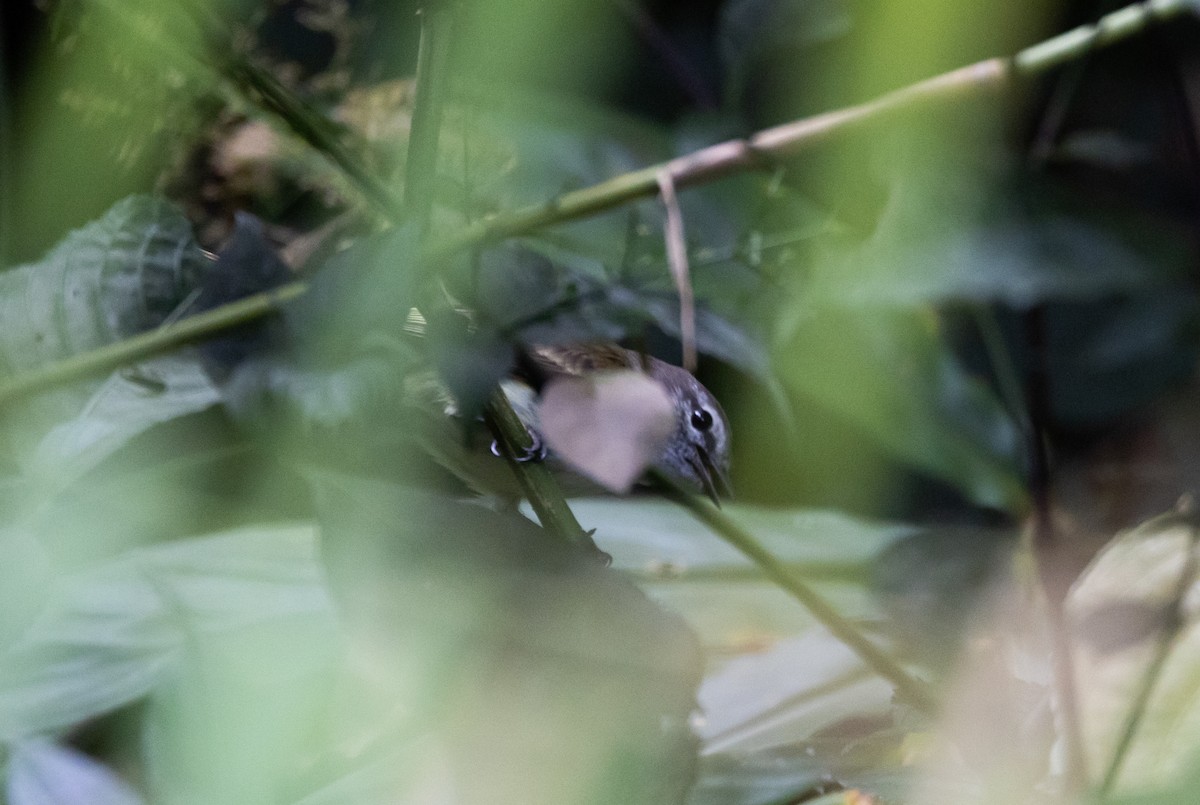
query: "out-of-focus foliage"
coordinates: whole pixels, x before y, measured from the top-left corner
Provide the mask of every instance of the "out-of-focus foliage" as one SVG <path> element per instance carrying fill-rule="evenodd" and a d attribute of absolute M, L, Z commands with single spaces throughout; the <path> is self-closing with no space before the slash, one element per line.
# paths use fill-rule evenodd
<path fill-rule="evenodd" d="M 1062 755 L 1042 612 L 1027 605 L 1033 582 L 1014 534 L 1041 492 L 1029 445 L 1044 438 L 1054 456 L 1134 420 L 1194 371 L 1196 165 L 1186 102 L 1143 49 L 1098 52 L 1003 99 L 974 97 L 883 120 L 797 156 L 679 192 L 703 377 L 733 424 L 735 501 L 724 511 L 908 672 L 937 687 L 945 712 L 921 715 L 761 570 L 679 508 L 645 496 L 571 499 L 573 513 L 612 559 L 611 569 L 541 528 L 481 420 L 498 382 L 522 371 L 528 346 L 609 340 L 677 359 L 683 307 L 667 264 L 664 202 L 650 198 L 448 254 L 439 247 L 466 228 L 775 123 L 867 97 L 986 56 L 1011 52 L 1096 11 L 1044 0 L 998 4 L 778 0 L 675 3 L 546 1 L 447 3 L 455 11 L 430 195 L 415 199 L 405 170 L 419 103 L 417 2 L 289 0 L 267 4 L 78 0 L 54 4 L 41 50 L 4 63 L 0 253 L 20 263 L 0 275 L 0 382 L 297 279 L 308 291 L 273 314 L 168 354 L 3 407 L 7 459 L 0 485 L 0 734 L 8 802 L 746 803 L 882 801 L 1020 801 L 1059 790 Z M 1193 588 L 1175 602 L 1162 585 L 1178 576 L 1193 535 L 1180 525 L 1128 534 L 1095 561 L 1069 595 L 1093 788 L 1100 783 L 1170 610 L 1190 618 Z M 1196 774 L 1191 623 L 1180 623 L 1117 782 L 1118 802 L 1183 802 Z M 592 394 L 601 381 L 568 395 L 550 445 L 596 454 L 657 417 L 630 392 Z M 1160 50 L 1191 80 L 1195 25 L 1180 26 Z M 1024 396 L 1044 378 L 1047 412 Z"/>

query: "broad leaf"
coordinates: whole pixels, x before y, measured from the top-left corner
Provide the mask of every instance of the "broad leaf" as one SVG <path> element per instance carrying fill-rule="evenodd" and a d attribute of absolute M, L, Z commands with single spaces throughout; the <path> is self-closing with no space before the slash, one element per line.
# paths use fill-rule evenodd
<path fill-rule="evenodd" d="M 98 389 L 78 415 L 52 428 L 37 446 L 25 470 L 32 476 L 60 486 L 91 469 L 131 439 L 157 424 L 205 409 L 220 402 L 220 395 L 215 385 L 193 356 L 166 356 L 113 373 Z"/>
<path fill-rule="evenodd" d="M 38 263 L 18 266 L 0 274 L 0 319 L 5 325 L 0 337 L 0 376 L 14 374 L 97 347 L 159 325 L 178 308 L 201 283 L 212 265 L 195 241 L 188 220 L 169 203 L 149 196 L 133 196 L 118 203 L 102 218 L 68 235 Z M 20 406 L 21 415 L 9 426 L 10 437 L 20 453 L 32 447 L 51 426 L 77 415 L 95 386 L 89 382 L 38 396 L 36 403 Z"/>
<path fill-rule="evenodd" d="M 0 660 L 0 734 L 10 739 L 65 728 L 147 695 L 183 656 L 183 650 L 195 632 L 223 633 L 294 618 L 306 623 L 311 639 L 326 639 L 331 623 L 329 606 L 313 554 L 312 530 L 304 527 L 250 529 L 134 550 L 122 558 L 58 581 L 43 612 L 19 637 L 7 645 Z"/>
<path fill-rule="evenodd" d="M 902 460 L 961 489 L 970 498 L 979 504 L 1005 509 L 1019 509 L 1025 501 L 1020 473 L 1021 439 L 1017 426 L 990 390 L 981 381 L 968 375 L 948 349 L 930 313 L 885 307 L 853 307 L 831 306 L 798 313 L 777 355 L 780 374 L 788 387 L 849 421 Z"/>
<path fill-rule="evenodd" d="M 952 158 L 951 167 L 918 163 L 896 180 L 874 232 L 859 247 L 829 249 L 814 263 L 811 294 L 849 305 L 905 307 L 934 302 L 1002 302 L 1020 308 L 1058 300 L 1091 300 L 1156 285 L 1183 273 L 1188 261 L 1185 234 L 1120 209 L 1104 209 L 1043 182 L 1011 171 L 1004 173 Z"/>
<path fill-rule="evenodd" d="M 505 803 L 549 801 L 657 803 L 681 796 L 693 758 L 694 745 L 686 726 L 699 673 L 699 652 L 690 631 L 621 577 L 608 571 L 588 553 L 567 544 L 517 514 L 494 511 L 398 485 L 325 473 L 314 476 L 322 530 L 322 543 L 332 590 L 340 605 L 353 652 L 371 672 L 371 686 L 384 700 L 400 702 L 418 723 L 436 723 L 447 739 L 455 788 L 465 800 Z"/>

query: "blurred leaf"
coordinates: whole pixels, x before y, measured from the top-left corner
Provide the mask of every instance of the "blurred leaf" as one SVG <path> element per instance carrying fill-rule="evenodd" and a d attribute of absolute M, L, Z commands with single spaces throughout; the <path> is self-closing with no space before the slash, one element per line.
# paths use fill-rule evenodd
<path fill-rule="evenodd" d="M 601 548 L 612 555 L 614 567 L 637 575 L 642 587 L 665 606 L 683 616 L 707 646 L 713 669 L 730 656 L 761 652 L 781 639 L 809 633 L 816 625 L 808 611 L 764 576 L 750 560 L 677 506 L 660 500 L 635 497 L 626 499 L 582 498 L 571 500 L 572 508 L 585 528 L 596 527 L 595 539 Z M 856 619 L 878 619 L 881 610 L 868 588 L 872 565 L 886 548 L 916 531 L 911 525 L 867 521 L 825 510 L 772 510 L 731 503 L 723 507 L 793 571 L 815 587 L 845 616 Z"/>
<path fill-rule="evenodd" d="M 1158 399 L 1164 392 L 1186 381 L 1193 373 L 1198 347 L 1194 329 L 1200 309 L 1200 298 L 1188 284 L 1179 283 L 1086 305 L 1068 303 L 1051 306 L 1046 312 L 1046 357 L 1049 364 L 1052 412 L 1057 423 L 1075 430 L 1103 427 Z"/>
<path fill-rule="evenodd" d="M 647 468 L 660 457 L 668 439 L 676 429 L 676 410 L 663 385 L 638 371 L 603 372 L 587 377 L 565 377 L 552 380 L 543 391 L 539 411 L 540 426 L 549 446 L 569 464 L 611 491 L 625 493 Z"/>
<path fill-rule="evenodd" d="M 651 571 L 657 567 L 668 566 L 666 576 L 687 579 L 688 572 L 753 567 L 752 561 L 676 505 L 652 498 L 608 499 L 583 498 L 572 501 L 572 507 L 583 522 L 597 525 L 596 538 L 613 557 L 613 567 L 631 571 Z M 735 503 L 727 505 L 730 514 L 749 530 L 781 561 L 801 568 L 810 564 L 818 576 L 826 566 L 857 566 L 864 570 L 887 547 L 919 530 L 911 525 L 868 521 L 827 510 L 777 510 L 751 507 Z"/>
<path fill-rule="evenodd" d="M 790 53 L 845 36 L 852 28 L 853 20 L 846 0 L 735 0 L 723 5 L 718 33 L 722 61 L 729 76 L 729 90 L 733 98 L 740 98 L 747 88 L 747 82 L 755 67 L 769 56 L 779 51 Z"/>
<path fill-rule="evenodd" d="M 777 352 L 783 383 L 859 427 L 902 460 L 961 489 L 974 503 L 1007 510 L 1020 510 L 1024 499 L 1023 485 L 1018 469 L 1021 465 L 1021 439 L 1016 425 L 985 384 L 966 374 L 944 343 L 931 314 L 888 307 L 828 307 L 802 311 L 795 318 Z"/>
<path fill-rule="evenodd" d="M 264 604 L 267 612 L 213 629 L 199 622 L 179 648 L 179 659 L 163 672 L 143 714 L 141 740 L 147 778 L 156 800 L 207 802 L 281 802 L 281 792 L 291 788 L 306 761 L 327 747 L 323 728 L 342 659 L 341 631 L 327 600 L 319 567 L 305 569 L 307 590 L 272 590 L 270 581 L 261 591 L 245 591 Z M 220 584 L 208 593 L 221 594 Z M 252 598 L 237 602 L 243 608 Z M 239 591 L 230 591 L 235 602 Z"/>
<path fill-rule="evenodd" d="M 689 796 L 688 805 L 774 805 L 797 802 L 830 805 L 867 805 L 877 802 L 906 802 L 912 786 L 913 770 L 885 754 L 895 753 L 903 736 L 893 728 L 885 728 L 848 748 L 838 739 L 816 740 L 774 750 L 745 753 L 719 753 L 705 756 L 701 763 L 698 781 Z M 876 799 L 852 799 L 847 792 L 857 790 Z"/>
<path fill-rule="evenodd" d="M 515 143 L 518 161 L 514 173 L 505 177 L 505 190 L 512 195 L 507 201 L 500 199 L 503 209 L 543 201 L 569 190 L 587 186 L 660 161 L 669 156 L 670 139 L 667 131 L 646 121 L 601 105 L 548 94 L 521 94 L 517 92 L 503 98 L 480 99 L 486 124 L 493 135 Z M 581 222 L 567 227 L 594 234 L 600 228 L 607 229 L 618 223 L 617 237 L 608 248 L 618 247 L 623 243 L 624 215 L 617 215 L 614 220 L 592 219 L 603 223 Z"/>
<path fill-rule="evenodd" d="M 1117 805 L 1189 805 L 1194 801 L 1196 789 L 1200 784 L 1200 766 L 1194 754 L 1183 773 L 1168 786 L 1141 786 L 1136 790 L 1111 796 L 1106 800 Z"/>
<path fill-rule="evenodd" d="M 765 652 L 735 658 L 705 680 L 698 697 L 705 716 L 700 734 L 707 752 L 750 752 L 799 743 L 822 729 L 846 719 L 889 714 L 893 690 L 891 685 L 868 672 L 854 653 L 819 627 L 798 637 L 782 640 Z"/>
<path fill-rule="evenodd" d="M 1188 259 L 1185 236 L 1156 222 L 1134 216 L 1131 211 L 1107 210 L 1027 176 L 981 169 L 959 158 L 921 171 L 911 164 L 894 184 L 875 231 L 861 246 L 829 252 L 815 267 L 811 293 L 850 305 L 905 307 L 930 302 L 1003 302 L 1021 309 L 1052 300 L 1088 300 L 1158 284 L 1182 271 Z"/>
<path fill-rule="evenodd" d="M 418 717 L 430 718 L 448 736 L 455 785 L 463 802 L 661 802 L 678 798 L 688 778 L 694 750 L 687 726 L 700 660 L 692 635 L 678 620 L 657 608 L 641 592 L 585 554 L 520 517 L 391 484 L 325 473 L 314 476 L 329 578 L 353 644 L 382 693 Z"/>
<path fill-rule="evenodd" d="M 0 566 L 0 646 L 8 646 L 23 632 L 42 610 L 53 580 L 55 568 L 51 552 L 36 532 L 23 526 L 6 526 L 0 529 L 0 552 L 6 559 Z"/>
<path fill-rule="evenodd" d="M 54 587 L 49 605 L 19 638 L 6 646 L 0 666 L 0 734 L 10 739 L 64 728 L 118 707 L 150 692 L 166 672 L 184 657 L 181 652 L 196 632 L 218 633 L 296 617 L 307 623 L 315 640 L 330 628 L 328 603 L 313 554 L 312 530 L 296 526 L 248 529 L 134 550 L 125 556 L 91 570 L 64 578 Z"/>
<path fill-rule="evenodd" d="M 992 529 L 945 526 L 925 529 L 890 544 L 879 556 L 873 567 L 871 586 L 888 618 L 891 632 L 906 644 L 909 654 L 920 659 L 924 667 L 950 671 L 961 647 L 966 628 L 976 619 L 978 606 L 998 584 L 1007 580 L 1017 542 L 1017 529 Z"/>
<path fill-rule="evenodd" d="M 102 218 L 70 234 L 37 263 L 13 267 L 0 276 L 0 311 L 7 326 L 0 342 L 0 355 L 9 371 L 25 369 L 81 352 L 162 323 L 210 271 L 209 262 L 193 238 L 190 223 L 173 205 L 151 196 L 132 196 L 114 205 Z"/>
<path fill-rule="evenodd" d="M 332 444 L 348 439 L 340 451 L 347 452 L 381 423 L 395 420 L 391 408 L 400 395 L 404 376 L 418 354 L 405 330 L 409 309 L 416 303 L 423 270 L 413 227 L 399 227 L 365 237 L 331 257 L 310 280 L 308 293 L 286 306 L 281 317 L 256 324 L 250 348 L 239 348 L 223 393 L 235 418 L 266 433 L 303 441 L 322 431 Z M 262 290 L 226 280 L 218 284 L 241 291 Z"/>
<path fill-rule="evenodd" d="M 567 284 L 580 273 L 576 266 L 568 264 L 564 265 L 522 244 L 503 243 L 483 250 L 478 256 L 470 288 L 456 289 L 484 321 L 493 322 L 500 326 L 510 326 L 514 323 L 539 316 L 542 312 L 560 302 Z"/>
<path fill-rule="evenodd" d="M 262 222 L 248 213 L 238 212 L 235 217 L 235 227 L 201 286 L 190 312 L 202 312 L 277 287 L 293 277 L 292 273 L 282 261 L 266 238 Z M 224 331 L 205 340 L 201 345 L 202 352 L 211 363 L 226 373 L 253 353 L 264 350 L 267 325 L 260 321 Z"/>
<path fill-rule="evenodd" d="M 1148 167 L 1153 163 L 1154 154 L 1150 146 L 1125 135 L 1119 131 L 1100 129 L 1094 129 L 1067 133 L 1054 149 L 1052 159 L 1056 162 L 1075 162 L 1112 170 L 1124 171 Z"/>
<path fill-rule="evenodd" d="M 415 742 L 407 742 L 404 746 L 381 752 L 374 752 L 358 765 L 353 765 L 342 774 L 294 801 L 292 805 L 342 805 L 346 803 L 377 803 L 384 805 L 398 801 L 417 803 L 421 805 L 457 805 L 456 790 L 442 748 L 429 741 L 412 746 Z"/>
<path fill-rule="evenodd" d="M 777 382 L 770 370 L 770 360 L 765 344 L 745 327 L 702 306 L 696 309 L 696 343 L 700 352 L 717 358 L 753 377 L 768 387 Z M 677 298 L 641 293 L 640 305 L 649 313 L 654 324 L 673 337 L 679 337 L 679 306 Z"/>
<path fill-rule="evenodd" d="M 399 341 L 403 335 L 409 309 L 418 304 L 423 282 L 428 279 L 429 268 L 420 259 L 416 226 L 406 225 L 362 237 L 324 262 L 310 280 L 308 293 L 287 306 L 284 312 L 285 328 L 277 348 L 291 349 L 308 361 L 318 364 L 336 364 L 361 353 L 376 337 Z"/>
<path fill-rule="evenodd" d="M 687 805 L 775 805 L 781 802 L 787 802 L 830 782 L 828 772 L 821 760 L 800 751 L 775 754 L 765 752 L 742 755 L 713 754 L 704 757 L 700 764 L 697 783 L 689 794 Z"/>
<path fill-rule="evenodd" d="M 440 311 L 428 318 L 427 336 L 432 361 L 457 404 L 459 415 L 469 422 L 481 413 L 500 380 L 507 376 L 516 362 L 513 344 L 495 332 L 472 327 L 465 317 L 453 311 Z"/>
<path fill-rule="evenodd" d="M 7 802 L 11 805 L 139 805 L 144 801 L 133 788 L 123 781 L 110 769 L 80 752 L 45 741 L 22 741 L 13 750 L 8 762 L 7 779 Z"/>

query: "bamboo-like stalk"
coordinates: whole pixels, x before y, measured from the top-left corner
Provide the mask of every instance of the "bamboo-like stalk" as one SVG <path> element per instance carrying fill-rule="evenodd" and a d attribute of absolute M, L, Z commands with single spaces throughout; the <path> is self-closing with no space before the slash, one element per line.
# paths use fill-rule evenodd
<path fill-rule="evenodd" d="M 678 188 L 698 184 L 741 170 L 752 169 L 781 157 L 793 155 L 886 114 L 1004 86 L 1015 78 L 1035 75 L 1140 32 L 1152 22 L 1163 21 L 1195 8 L 1195 0 L 1148 0 L 1106 15 L 1095 24 L 1082 26 L 1026 49 L 1008 59 L 993 58 L 905 87 L 866 103 L 805 118 L 762 131 L 746 139 L 717 144 L 661 164 L 649 166 L 539 204 L 487 218 L 429 247 L 426 254 L 435 258 L 481 243 L 530 232 L 534 229 L 581 218 L 657 194 L 659 172 L 669 170 Z M 273 311 L 276 305 L 268 302 L 249 311 L 239 308 L 224 317 L 225 306 L 132 339 L 65 359 L 0 383 L 0 407 L 29 394 L 158 354 L 182 343 L 207 336 Z M 372 188 L 362 188 L 366 197 L 375 200 L 381 211 L 395 216 L 395 202 Z M 349 176 L 357 182 L 361 173 L 352 171 Z"/>
<path fill-rule="evenodd" d="M 415 221 L 421 244 L 426 237 L 432 208 L 442 118 L 450 75 L 450 54 L 454 23 L 453 8 L 432 7 L 422 10 L 416 93 L 406 163 L 404 214 L 408 220 Z M 504 394 L 497 388 L 486 406 L 485 420 L 540 523 L 548 531 L 568 541 L 598 551 L 568 505 L 557 481 L 547 467 L 539 463 L 518 461 L 517 457 L 527 454 L 533 447 L 530 435 Z M 397 266 L 400 271 L 419 271 L 424 278 L 428 271 L 426 261 L 418 261 L 417 265 Z"/>
<path fill-rule="evenodd" d="M 766 166 L 779 159 L 790 157 L 868 122 L 875 122 L 891 113 L 914 110 L 927 103 L 944 102 L 983 91 L 1002 88 L 1017 79 L 1039 75 L 1095 50 L 1135 35 L 1150 25 L 1196 9 L 1195 0 L 1147 0 L 1106 15 L 1094 24 L 1084 25 L 1023 50 L 1009 58 L 991 58 L 912 84 L 861 104 L 831 111 L 763 130 L 747 138 L 723 142 L 660 164 L 652 165 L 541 203 L 491 217 L 448 237 L 434 248 L 438 254 L 452 252 L 471 244 L 523 234 L 542 227 L 587 216 L 658 194 L 658 174 L 667 170 L 678 188 L 702 183 L 739 171 Z"/>

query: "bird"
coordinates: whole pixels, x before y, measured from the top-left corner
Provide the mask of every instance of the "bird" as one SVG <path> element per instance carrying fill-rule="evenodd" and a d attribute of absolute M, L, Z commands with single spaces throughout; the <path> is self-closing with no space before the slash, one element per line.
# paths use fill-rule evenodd
<path fill-rule="evenodd" d="M 638 370 L 663 387 L 674 408 L 674 430 L 667 436 L 660 456 L 652 466 L 703 493 L 719 507 L 721 500 L 733 497 L 729 478 L 731 461 L 731 428 L 723 409 L 713 394 L 687 370 L 652 356 L 611 343 L 601 342 L 554 346 L 536 345 L 519 352 L 516 374 L 538 391 L 557 378 L 583 378 L 605 372 Z M 504 384 L 505 392 L 527 426 L 539 452 L 544 453 L 544 441 L 538 432 L 536 404 L 515 395 L 511 384 Z"/>

